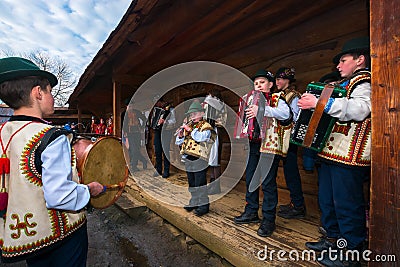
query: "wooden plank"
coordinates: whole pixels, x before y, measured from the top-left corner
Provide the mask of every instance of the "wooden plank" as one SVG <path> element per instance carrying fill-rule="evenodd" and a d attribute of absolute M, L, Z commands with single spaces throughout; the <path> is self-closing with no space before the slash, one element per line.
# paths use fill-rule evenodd
<path fill-rule="evenodd" d="M 268 260 L 262 261 L 257 258 L 258 252 L 267 246 L 269 250 L 284 250 L 288 252 L 292 250 L 301 251 L 305 249 L 304 244 L 307 241 L 316 239 L 318 234 L 317 231 L 318 221 L 314 220 L 288 220 L 277 218 L 277 229 L 271 237 L 267 238 L 259 237 L 256 233 L 258 226 L 257 224 L 244 225 L 237 225 L 233 222 L 232 218 L 242 212 L 244 203 L 243 199 L 244 195 L 234 190 L 222 198 L 211 203 L 210 213 L 202 217 L 196 217 L 193 213 L 189 213 L 180 207 L 171 206 L 153 198 L 144 190 L 137 185 L 131 178 L 126 188 L 126 190 L 129 194 L 143 202 L 152 210 L 161 216 L 175 226 L 202 244 L 228 261 L 235 266 L 312 266 L 317 265 L 313 262 L 303 261 L 279 261 L 275 255 L 272 261 Z M 183 176 L 179 175 L 174 175 L 169 182 L 182 185 L 186 183 Z M 140 174 L 144 181 L 148 181 L 148 171 Z M 160 187 L 156 185 L 151 188 L 156 190 Z"/>
<path fill-rule="evenodd" d="M 400 185 L 399 181 L 400 173 L 399 139 L 400 111 L 400 81 L 399 77 L 400 69 L 400 38 L 398 29 L 400 28 L 400 7 L 397 1 L 386 1 L 382 2 L 370 1 L 371 13 L 370 18 L 371 32 L 372 78 L 372 151 L 371 202 L 370 217 L 371 215 L 369 240 L 370 250 L 375 254 L 395 254 L 398 262 L 400 255 L 400 240 L 399 236 L 400 222 Z M 394 266 L 392 262 L 381 263 L 371 262 L 369 266 Z"/>
<path fill-rule="evenodd" d="M 211 9 L 216 8 L 224 2 L 221 0 L 206 4 L 201 2 L 180 0 L 181 1 L 172 1 L 157 12 L 152 13 L 152 17 L 146 18 L 143 25 L 135 31 L 129 31 L 129 38 L 134 47 L 129 54 L 122 53 L 118 56 L 118 60 L 114 70 L 118 73 L 127 73 L 124 62 L 128 63 L 131 69 L 135 70 L 135 73 L 145 73 L 142 68 L 153 63 L 147 60 L 150 58 L 157 58 L 153 56 L 167 46 L 171 43 L 175 42 L 176 36 L 183 32 L 196 21 L 207 15 Z M 168 53 L 157 59 L 158 61 Z"/>

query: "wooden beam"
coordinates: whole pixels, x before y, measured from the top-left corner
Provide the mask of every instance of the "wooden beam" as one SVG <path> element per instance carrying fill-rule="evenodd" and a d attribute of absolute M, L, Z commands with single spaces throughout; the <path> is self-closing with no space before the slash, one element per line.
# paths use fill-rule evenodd
<path fill-rule="evenodd" d="M 231 1 L 227 3 L 223 0 L 216 0 L 206 4 L 200 1 L 171 1 L 170 6 L 164 8 L 158 12 L 149 16 L 149 21 L 144 21 L 143 25 L 135 31 L 131 31 L 128 39 L 136 45 L 130 54 L 121 54 L 119 60 L 126 64 L 119 64 L 114 67 L 117 73 L 121 73 L 126 70 L 124 69 L 127 63 L 133 69 L 137 69 L 137 72 L 144 73 L 142 68 L 153 64 L 147 59 L 162 51 L 164 53 L 166 48 L 169 53 L 176 53 L 170 49 L 172 44 L 174 50 L 187 49 L 183 46 L 189 45 L 194 40 L 186 39 L 182 47 L 175 47 L 176 38 L 190 29 L 195 31 L 192 34 L 199 33 L 205 28 L 201 24 L 199 29 L 193 28 L 193 24 L 206 18 L 214 10 L 227 8 L 227 5 L 238 5 L 237 1 Z M 155 18 L 157 21 L 151 21 L 151 18 Z M 221 22 L 221 17 L 219 16 L 217 19 Z M 165 53 L 161 57 L 168 56 Z M 157 27 L 153 27 L 156 23 Z M 141 67 L 136 68 L 137 65 Z M 160 60 L 160 58 L 154 57 Z"/>
<path fill-rule="evenodd" d="M 146 77 L 139 75 L 135 75 L 117 74 L 113 74 L 112 80 L 113 82 L 117 82 L 123 84 L 130 85 L 134 85 L 138 83 L 140 81 L 142 81 L 146 79 Z"/>
<path fill-rule="evenodd" d="M 78 108 L 78 131 L 81 132 L 83 131 L 82 122 L 82 114 L 81 109 Z"/>
<path fill-rule="evenodd" d="M 400 23 L 400 7 L 397 0 L 388 1 L 370 1 L 370 13 L 372 69 L 372 154 L 371 197 L 369 246 L 373 254 L 395 255 L 398 262 L 400 258 L 400 184 L 399 180 L 400 174 L 399 138 L 400 122 L 400 81 L 399 77 L 400 69 L 400 37 L 399 33 Z M 381 262 L 371 262 L 369 266 L 383 266 Z M 394 266 L 395 262 L 385 262 L 386 266 Z"/>
<path fill-rule="evenodd" d="M 46 118 L 57 119 L 77 119 L 78 121 L 78 122 L 82 119 L 90 119 L 91 117 L 91 115 L 87 114 L 51 114 L 53 115 L 46 116 Z M 79 110 L 78 111 L 79 113 Z"/>
<path fill-rule="evenodd" d="M 121 124 L 121 115 L 120 111 L 121 103 L 121 86 L 118 82 L 113 82 L 113 130 L 114 136 L 121 137 L 121 133 L 122 129 Z"/>

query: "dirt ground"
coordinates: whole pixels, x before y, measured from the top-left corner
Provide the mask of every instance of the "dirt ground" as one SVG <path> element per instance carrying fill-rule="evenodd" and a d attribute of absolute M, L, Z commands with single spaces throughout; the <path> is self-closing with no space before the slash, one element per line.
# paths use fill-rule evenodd
<path fill-rule="evenodd" d="M 99 266 L 103 267 L 107 266 L 126 267 L 124 266 L 143 267 L 152 266 L 156 267 L 179 266 L 185 267 L 230 266 L 230 264 L 211 252 L 201 245 L 177 229 L 145 207 L 125 210 L 120 209 L 117 205 L 115 205 L 103 210 L 94 210 L 88 213 L 89 248 L 87 266 L 91 267 Z M 0 266 L 19 267 L 26 266 L 25 262 L 9 264 L 0 264 Z"/>

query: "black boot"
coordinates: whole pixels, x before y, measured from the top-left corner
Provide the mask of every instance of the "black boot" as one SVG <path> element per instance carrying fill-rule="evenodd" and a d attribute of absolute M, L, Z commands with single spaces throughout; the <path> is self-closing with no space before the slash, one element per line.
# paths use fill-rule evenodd
<path fill-rule="evenodd" d="M 194 210 L 194 214 L 197 216 L 199 216 L 199 217 L 204 215 L 208 213 L 209 211 L 209 204 L 205 204 L 207 205 L 202 205 L 198 207 Z"/>
<path fill-rule="evenodd" d="M 243 224 L 256 223 L 260 222 L 260 219 L 257 213 L 253 213 L 246 211 L 239 216 L 234 217 L 234 222 L 237 224 Z"/>
<path fill-rule="evenodd" d="M 257 232 L 258 235 L 262 237 L 267 237 L 271 236 L 276 227 L 275 222 L 273 221 L 269 221 L 265 219 L 263 219 Z"/>
<path fill-rule="evenodd" d="M 199 207 L 198 206 L 199 201 L 198 194 L 196 188 L 192 187 L 189 187 L 188 189 L 189 193 L 190 191 L 191 197 L 188 204 L 183 207 L 187 212 L 190 212 L 194 210 Z"/>
<path fill-rule="evenodd" d="M 295 207 L 291 202 L 289 205 L 290 206 L 284 205 L 280 206 L 280 209 L 277 214 L 279 216 L 286 219 L 297 219 L 304 218 L 306 214 L 306 210 L 304 205 L 299 207 Z"/>
<path fill-rule="evenodd" d="M 323 251 L 327 250 L 330 248 L 335 248 L 336 246 L 336 239 L 333 238 L 321 237 L 319 241 L 315 242 L 307 242 L 305 243 L 306 247 L 312 250 L 320 252 Z"/>
<path fill-rule="evenodd" d="M 162 177 L 164 178 L 168 178 L 170 175 L 169 169 L 164 168 L 164 171 Z"/>

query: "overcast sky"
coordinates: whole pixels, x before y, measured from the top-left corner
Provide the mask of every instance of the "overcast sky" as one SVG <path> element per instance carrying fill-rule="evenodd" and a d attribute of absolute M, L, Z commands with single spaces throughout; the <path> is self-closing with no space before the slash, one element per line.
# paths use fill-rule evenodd
<path fill-rule="evenodd" d="M 12 51 L 16 54 L 27 53 L 34 51 L 44 51 L 52 57 L 59 57 L 69 65 L 78 78 L 80 77 L 87 66 L 92 60 L 110 34 L 116 27 L 130 5 L 131 0 L 0 0 L 0 57 L 4 56 L 4 51 Z"/>

